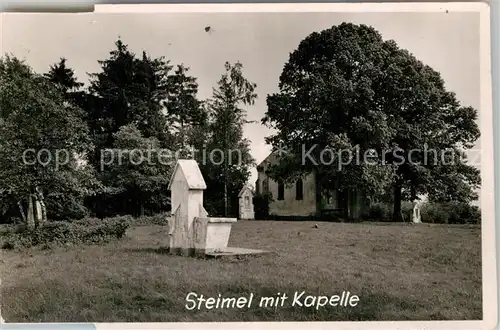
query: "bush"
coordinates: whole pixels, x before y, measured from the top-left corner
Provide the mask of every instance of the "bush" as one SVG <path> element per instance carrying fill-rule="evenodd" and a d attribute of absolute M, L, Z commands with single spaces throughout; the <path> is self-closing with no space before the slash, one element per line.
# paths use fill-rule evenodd
<path fill-rule="evenodd" d="M 424 222 L 458 224 L 479 224 L 481 220 L 481 212 L 478 206 L 468 204 L 468 203 L 459 202 L 437 203 L 428 202 L 423 205 L 421 209 L 422 221 Z"/>
<path fill-rule="evenodd" d="M 413 204 L 411 202 L 407 201 L 401 203 L 401 210 L 404 217 L 404 220 L 405 222 L 412 221 L 413 208 Z"/>
<path fill-rule="evenodd" d="M 440 204 L 426 202 L 421 207 L 421 221 L 429 223 L 448 223 L 449 216 L 448 211 Z"/>
<path fill-rule="evenodd" d="M 481 222 L 481 213 L 479 207 L 477 206 L 466 203 L 454 202 L 448 203 L 448 207 L 450 214 L 449 219 L 449 223 L 468 224 L 477 224 Z"/>
<path fill-rule="evenodd" d="M 377 221 L 386 221 L 391 219 L 392 215 L 392 211 L 390 205 L 383 203 L 373 203 L 368 209 L 365 216 L 368 220 Z"/>
<path fill-rule="evenodd" d="M 16 226 L 9 224 L 0 224 L 0 237 L 8 236 L 9 234 L 15 230 Z"/>
<path fill-rule="evenodd" d="M 481 220 L 481 213 L 479 207 L 465 203 L 459 202 L 437 203 L 426 202 L 421 207 L 421 216 L 422 222 L 448 224 L 478 224 Z M 392 205 L 384 203 L 374 203 L 369 207 L 364 216 L 365 219 L 373 221 L 389 221 L 392 217 Z M 412 221 L 413 206 L 411 202 L 403 202 L 401 206 L 401 210 L 404 217 L 404 222 Z"/>
<path fill-rule="evenodd" d="M 62 194 L 58 194 L 56 195 L 50 195 L 46 197 L 47 213 L 47 217 L 52 220 L 57 221 L 63 221 L 67 219 L 77 219 L 79 220 L 89 216 L 89 210 L 85 207 L 83 199 L 75 196 Z"/>
<path fill-rule="evenodd" d="M 55 245 L 57 246 L 75 244 L 99 244 L 106 243 L 114 239 L 121 239 L 125 234 L 131 222 L 131 217 L 127 216 L 123 217 L 117 217 L 104 219 L 88 218 L 72 222 L 58 221 L 46 223 L 39 227 L 34 229 L 30 229 L 19 227 L 8 236 L 2 248 L 5 249 L 15 249 L 28 248 L 36 246 L 48 246 Z"/>
<path fill-rule="evenodd" d="M 163 212 L 165 213 L 160 213 L 155 215 L 149 216 L 144 216 L 136 218 L 133 221 L 135 225 L 168 225 L 168 220 L 171 216 L 170 212 Z"/>

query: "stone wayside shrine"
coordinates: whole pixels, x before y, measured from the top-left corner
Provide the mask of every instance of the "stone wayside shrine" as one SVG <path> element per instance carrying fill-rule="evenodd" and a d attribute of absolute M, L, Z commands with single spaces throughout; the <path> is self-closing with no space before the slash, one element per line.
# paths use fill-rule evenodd
<path fill-rule="evenodd" d="M 421 223 L 421 214 L 420 210 L 421 208 L 421 204 L 420 200 L 413 200 L 412 203 L 413 207 L 411 216 L 413 223 Z"/>
<path fill-rule="evenodd" d="M 253 201 L 254 193 L 252 189 L 247 185 L 245 185 L 240 192 L 238 196 L 239 204 L 239 218 L 243 220 L 252 220 L 255 218 Z"/>
<path fill-rule="evenodd" d="M 212 256 L 239 255 L 258 254 L 265 253 L 265 251 L 230 247 L 228 245 L 232 224 L 236 222 L 237 218 L 218 218 L 208 217 L 208 213 L 203 206 L 203 192 L 206 188 L 206 184 L 196 161 L 189 159 L 182 159 L 177 161 L 168 188 L 171 192 L 172 215 L 169 220 L 169 252 L 173 254 L 179 254 L 187 256 L 201 255 Z"/>

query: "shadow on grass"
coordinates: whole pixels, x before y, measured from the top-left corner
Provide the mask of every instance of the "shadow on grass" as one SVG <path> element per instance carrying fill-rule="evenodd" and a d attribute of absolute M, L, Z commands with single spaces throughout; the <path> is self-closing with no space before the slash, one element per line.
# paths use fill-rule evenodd
<path fill-rule="evenodd" d="M 204 260 L 216 260 L 222 263 L 238 263 L 245 262 L 262 257 L 264 255 L 258 254 L 238 254 L 230 255 L 232 254 L 224 255 L 208 255 L 196 255 L 192 256 L 192 258 Z M 161 247 L 157 248 L 137 248 L 133 249 L 127 248 L 122 251 L 129 253 L 149 253 L 163 255 L 181 255 L 181 253 L 171 254 L 169 247 Z M 275 252 L 269 252 L 265 254 L 266 256 L 275 255 Z"/>
<path fill-rule="evenodd" d="M 128 248 L 123 250 L 124 252 L 131 253 L 153 253 L 162 255 L 166 255 L 169 254 L 169 250 L 170 251 L 168 247 L 161 247 L 157 248 L 136 248 L 132 249 Z"/>

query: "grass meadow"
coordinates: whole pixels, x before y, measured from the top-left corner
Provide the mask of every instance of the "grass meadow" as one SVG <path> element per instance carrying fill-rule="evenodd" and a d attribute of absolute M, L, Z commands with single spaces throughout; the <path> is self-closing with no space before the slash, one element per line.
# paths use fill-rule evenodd
<path fill-rule="evenodd" d="M 112 322 L 247 321 L 440 320 L 482 320 L 481 231 L 478 227 L 454 225 L 419 225 L 363 223 L 319 223 L 319 228 L 313 228 L 314 223 L 294 221 L 239 221 L 233 225 L 229 246 L 263 249 L 274 252 L 267 255 L 238 258 L 204 259 L 175 256 L 166 253 L 168 227 L 146 224 L 130 227 L 124 239 L 104 245 L 67 247 L 44 250 L 33 248 L 21 252 L 1 250 L 0 275 L 2 282 L 2 316 L 9 322 Z M 357 307 L 325 307 L 318 309 L 286 305 L 278 308 L 259 308 L 256 303 L 252 308 L 202 310 L 190 311 L 185 308 L 185 296 L 190 292 L 212 296 L 247 296 L 252 292 L 257 297 L 274 295 L 278 292 L 290 294 L 303 290 L 312 295 L 332 295 L 347 291 L 360 297 Z"/>

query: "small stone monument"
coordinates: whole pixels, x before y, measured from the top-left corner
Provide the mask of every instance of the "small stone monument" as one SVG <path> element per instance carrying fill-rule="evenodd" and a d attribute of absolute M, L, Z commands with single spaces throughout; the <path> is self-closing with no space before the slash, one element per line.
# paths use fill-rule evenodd
<path fill-rule="evenodd" d="M 195 160 L 182 159 L 177 161 L 168 188 L 171 192 L 171 197 L 172 215 L 169 220 L 169 249 L 170 253 L 188 256 L 199 255 L 210 255 L 214 256 L 262 253 L 266 251 L 236 248 L 229 248 L 228 245 L 230 234 L 232 224 L 238 220 L 234 218 L 211 218 L 203 206 L 203 192 L 206 188 L 206 184 Z"/>
<path fill-rule="evenodd" d="M 253 199 L 254 195 L 253 191 L 250 186 L 246 185 L 245 185 L 240 192 L 238 196 L 239 200 L 239 218 L 243 220 L 252 220 L 255 218 L 254 211 Z"/>
<path fill-rule="evenodd" d="M 413 200 L 412 203 L 413 207 L 412 212 L 412 222 L 415 223 L 421 223 L 420 204 L 421 204 L 419 200 L 417 199 Z"/>

